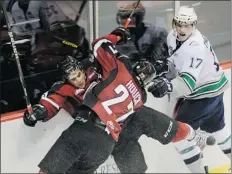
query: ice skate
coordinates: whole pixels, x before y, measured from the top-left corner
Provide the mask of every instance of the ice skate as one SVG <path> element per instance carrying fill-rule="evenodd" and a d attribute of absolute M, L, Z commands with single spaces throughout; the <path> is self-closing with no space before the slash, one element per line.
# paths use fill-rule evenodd
<path fill-rule="evenodd" d="M 207 146 L 205 145 L 212 146 L 216 144 L 216 141 L 214 137 L 210 134 L 206 132 L 199 129 L 198 129 L 193 133 L 195 133 L 194 137 L 190 140 L 188 141 L 194 140 L 198 143 L 197 144 L 200 148 L 202 150 Z"/>

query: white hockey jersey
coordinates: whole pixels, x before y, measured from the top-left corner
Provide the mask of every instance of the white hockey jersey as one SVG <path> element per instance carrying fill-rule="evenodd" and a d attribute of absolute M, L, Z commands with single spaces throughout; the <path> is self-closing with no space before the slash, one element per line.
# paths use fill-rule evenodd
<path fill-rule="evenodd" d="M 175 66 L 178 73 L 177 78 L 173 79 L 172 82 L 174 91 L 177 90 L 178 95 L 175 97 L 184 97 L 188 99 L 192 99 L 209 98 L 219 95 L 224 92 L 229 85 L 228 81 L 222 69 L 219 65 L 218 60 L 208 40 L 196 29 L 195 33 L 188 39 L 176 50 L 176 38 L 173 29 L 169 34 L 167 38 L 167 43 L 168 45 L 170 58 L 169 59 Z"/>

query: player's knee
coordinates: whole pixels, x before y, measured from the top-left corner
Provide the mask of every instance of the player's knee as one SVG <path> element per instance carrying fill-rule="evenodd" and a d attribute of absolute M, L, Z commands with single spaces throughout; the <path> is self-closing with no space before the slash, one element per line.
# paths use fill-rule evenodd
<path fill-rule="evenodd" d="M 226 154 L 231 158 L 231 132 L 228 126 L 227 125 L 225 126 L 220 130 L 212 133 L 212 134 L 215 138 L 218 144 L 222 151 Z"/>
<path fill-rule="evenodd" d="M 188 124 L 177 121 L 178 128 L 175 136 L 172 140 L 172 142 L 176 142 L 187 139 L 188 135 L 190 135 L 192 129 Z"/>
<path fill-rule="evenodd" d="M 158 136 L 160 137 L 156 139 L 160 142 L 160 143 L 164 145 L 169 143 L 172 142 L 173 139 L 175 138 L 178 131 L 179 126 L 177 122 L 174 119 L 173 121 L 170 117 L 169 122 L 169 123 L 166 128 L 164 133 L 162 134 L 164 135 Z"/>

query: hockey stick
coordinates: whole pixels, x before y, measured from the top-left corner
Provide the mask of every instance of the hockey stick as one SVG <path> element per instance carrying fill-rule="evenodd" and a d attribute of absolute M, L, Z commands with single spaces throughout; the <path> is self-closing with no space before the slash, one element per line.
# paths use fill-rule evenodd
<path fill-rule="evenodd" d="M 138 0 L 131 13 L 127 19 L 125 24 L 124 27 L 125 28 L 127 29 L 129 24 L 131 20 L 131 18 L 139 4 L 141 0 Z M 117 39 L 120 40 L 121 40 L 121 37 L 118 36 Z"/>
<path fill-rule="evenodd" d="M 52 36 L 55 40 L 63 44 L 73 48 L 73 49 L 77 49 L 78 51 L 78 49 L 82 51 L 89 51 L 87 52 L 91 53 L 93 52 L 90 50 L 86 50 L 83 48 L 74 43 L 64 39 L 57 36 Z M 76 17 L 75 20 L 76 24 L 78 22 L 80 18 L 85 6 L 87 2 L 87 0 L 83 0 L 81 4 L 80 8 Z"/>
<path fill-rule="evenodd" d="M 36 120 L 35 116 L 33 115 L 33 111 L 32 106 L 29 99 L 26 88 L 26 83 L 25 85 L 24 77 L 21 66 L 19 58 L 19 56 L 16 46 L 14 38 L 13 33 L 11 30 L 11 27 L 9 21 L 7 17 L 7 14 L 4 7 L 1 9 L 3 9 L 4 17 L 5 15 L 6 22 L 8 29 L 8 34 L 10 38 L 13 51 L 13 52 L 15 56 L 16 63 L 19 75 L 19 76 L 23 90 L 25 97 L 27 108 L 29 114 L 29 118 L 30 117 L 34 120 Z"/>
<path fill-rule="evenodd" d="M 125 22 L 124 28 L 128 28 L 128 26 L 131 20 L 131 18 L 139 4 L 141 0 L 138 0 L 137 3 L 132 11 L 130 15 L 127 19 L 126 24 Z"/>
<path fill-rule="evenodd" d="M 127 19 L 126 22 L 124 26 L 125 29 L 127 29 L 129 24 L 131 20 L 131 18 L 139 4 L 141 0 L 138 0 L 131 13 Z M 121 37 L 117 36 L 119 37 L 117 37 L 118 41 L 121 40 Z"/>
<path fill-rule="evenodd" d="M 57 36 L 52 36 L 56 41 L 61 43 L 67 46 L 71 47 L 76 50 L 86 51 L 90 53 L 92 53 L 92 51 L 91 50 L 87 50 L 82 47 L 81 47 L 76 44 L 74 44 L 74 43 L 64 39 Z"/>
<path fill-rule="evenodd" d="M 75 22 L 78 22 L 80 18 L 84 8 L 87 2 L 87 0 L 83 0 L 83 1 L 77 15 L 75 19 Z"/>

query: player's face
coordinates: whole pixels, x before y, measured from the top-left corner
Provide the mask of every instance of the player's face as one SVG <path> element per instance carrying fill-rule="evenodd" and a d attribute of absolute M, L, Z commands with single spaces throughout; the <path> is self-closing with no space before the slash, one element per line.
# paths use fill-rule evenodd
<path fill-rule="evenodd" d="M 193 33 L 194 29 L 193 25 L 192 24 L 188 24 L 184 25 L 176 24 L 176 26 L 177 36 L 180 41 L 184 41 L 188 39 L 191 34 Z"/>
<path fill-rule="evenodd" d="M 77 88 L 81 88 L 81 89 L 85 87 L 86 83 L 85 79 L 85 75 L 84 71 L 77 69 L 75 70 L 73 70 L 68 77 L 68 80 L 71 84 Z"/>

